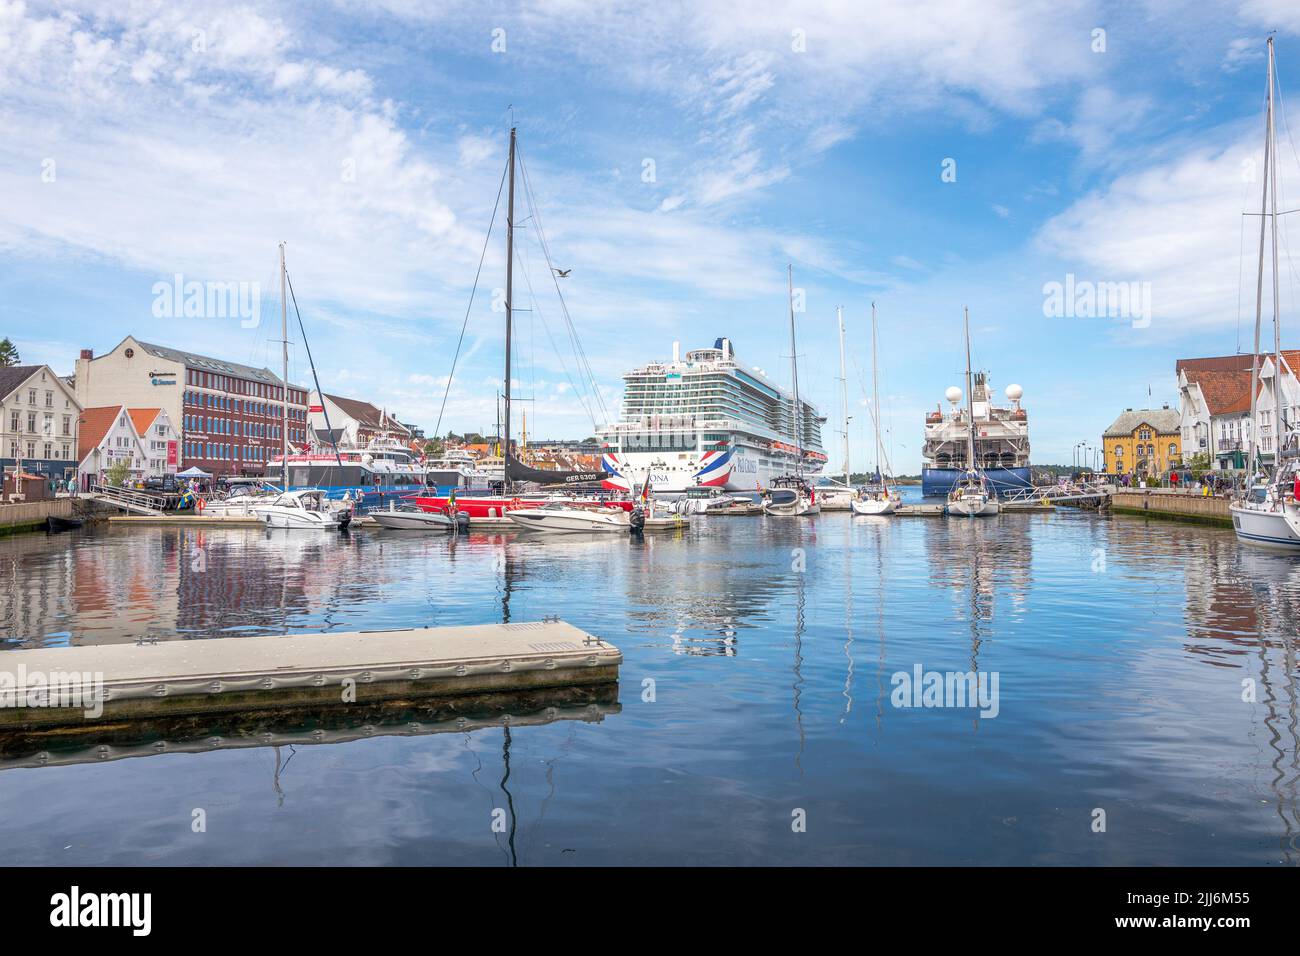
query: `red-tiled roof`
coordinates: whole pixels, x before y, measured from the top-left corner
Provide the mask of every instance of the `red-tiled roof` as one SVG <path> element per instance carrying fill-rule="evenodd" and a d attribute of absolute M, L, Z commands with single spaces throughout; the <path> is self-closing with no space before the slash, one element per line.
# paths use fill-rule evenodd
<path fill-rule="evenodd" d="M 161 408 L 133 408 L 128 410 L 137 434 L 142 436 L 146 434 L 161 411 Z"/>
<path fill-rule="evenodd" d="M 86 408 L 81 415 L 78 436 L 78 459 L 84 459 L 93 449 L 97 447 L 111 428 L 122 410 L 121 405 Z"/>

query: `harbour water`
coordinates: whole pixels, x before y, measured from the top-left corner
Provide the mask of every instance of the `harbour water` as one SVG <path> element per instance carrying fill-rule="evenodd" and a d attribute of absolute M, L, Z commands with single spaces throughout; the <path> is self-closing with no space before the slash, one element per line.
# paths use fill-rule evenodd
<path fill-rule="evenodd" d="M 377 735 L 335 744 L 229 749 L 0 771 L 0 860 L 8 864 L 721 864 L 725 863 L 1287 865 L 1298 863 L 1296 622 L 1300 601 L 1300 562 L 1239 547 L 1230 530 L 1066 511 L 985 519 L 708 518 L 678 536 L 537 537 L 476 531 L 460 538 L 359 530 L 345 536 L 232 529 L 199 534 L 168 526 L 20 536 L 0 542 L 0 637 L 5 648 L 148 641 L 542 619 L 553 614 L 613 642 L 625 653 L 617 704 L 600 718 L 409 736 Z M 895 707 L 893 676 L 921 670 L 997 674 L 997 716 L 964 707 Z M 194 810 L 203 809 L 206 829 L 194 832 Z"/>

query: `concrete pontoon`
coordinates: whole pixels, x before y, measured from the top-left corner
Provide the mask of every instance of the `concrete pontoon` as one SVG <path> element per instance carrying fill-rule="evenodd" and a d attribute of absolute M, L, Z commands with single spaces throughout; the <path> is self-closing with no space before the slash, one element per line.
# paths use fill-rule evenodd
<path fill-rule="evenodd" d="M 295 635 L 164 641 L 154 644 L 104 645 L 0 652 L 0 732 L 47 726 L 84 725 L 89 731 L 104 720 L 235 712 L 262 708 L 364 703 L 390 699 L 516 691 L 534 688 L 598 684 L 617 681 L 622 655 L 617 648 L 563 621 Z M 81 680 L 77 697 L 59 696 L 48 704 L 23 688 L 66 686 L 75 678 Z M 74 706 L 56 706 L 72 699 Z"/>

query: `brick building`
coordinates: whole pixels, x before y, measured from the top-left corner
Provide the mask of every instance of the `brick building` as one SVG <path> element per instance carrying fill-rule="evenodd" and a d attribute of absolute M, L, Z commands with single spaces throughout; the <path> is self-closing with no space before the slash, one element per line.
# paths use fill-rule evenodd
<path fill-rule="evenodd" d="M 284 384 L 272 371 L 140 341 L 129 335 L 110 352 L 96 358 L 90 350 L 83 350 L 77 362 L 75 381 L 77 400 L 85 407 L 125 404 L 129 408 L 158 408 L 165 412 L 180 441 L 178 471 L 196 466 L 214 475 L 264 475 L 269 461 L 280 454 Z M 288 439 L 291 449 L 307 443 L 307 389 L 291 384 L 288 389 Z"/>

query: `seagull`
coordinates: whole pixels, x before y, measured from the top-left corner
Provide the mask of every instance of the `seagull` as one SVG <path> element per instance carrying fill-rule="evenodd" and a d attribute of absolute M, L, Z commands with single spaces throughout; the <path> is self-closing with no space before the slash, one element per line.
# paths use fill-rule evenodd
<path fill-rule="evenodd" d="M 555 269 L 553 270 L 557 276 L 561 278 L 568 277 L 572 270 L 571 268 L 565 270 Z"/>

